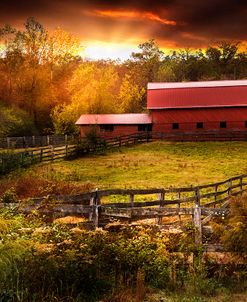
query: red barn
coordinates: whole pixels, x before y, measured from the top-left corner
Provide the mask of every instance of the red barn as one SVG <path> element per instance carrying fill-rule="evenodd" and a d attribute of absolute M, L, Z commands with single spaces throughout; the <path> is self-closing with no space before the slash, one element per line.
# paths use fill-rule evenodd
<path fill-rule="evenodd" d="M 153 131 L 164 132 L 188 131 L 217 130 L 247 130 L 247 80 L 240 80 L 236 81 L 216 81 L 198 82 L 176 83 L 148 83 L 147 104 L 153 123 Z"/>
<path fill-rule="evenodd" d="M 131 134 L 143 131 L 152 131 L 152 122 L 151 118 L 149 114 L 141 113 L 143 114 L 90 114 L 82 115 L 75 124 L 80 126 L 80 134 L 83 138 L 87 132 L 91 129 L 92 125 L 95 125 L 98 135 L 102 137 L 111 137 Z"/>
<path fill-rule="evenodd" d="M 235 81 L 212 81 L 198 82 L 176 83 L 149 83 L 147 91 L 147 108 L 150 114 L 102 114 L 82 115 L 76 123 L 80 128 L 82 138 L 92 125 L 96 125 L 99 136 L 106 137 L 111 137 L 131 134 L 140 131 L 148 131 L 169 133 L 184 132 L 201 132 L 205 130 L 217 130 L 221 133 L 233 130 L 247 131 L 247 80 L 239 80 Z"/>

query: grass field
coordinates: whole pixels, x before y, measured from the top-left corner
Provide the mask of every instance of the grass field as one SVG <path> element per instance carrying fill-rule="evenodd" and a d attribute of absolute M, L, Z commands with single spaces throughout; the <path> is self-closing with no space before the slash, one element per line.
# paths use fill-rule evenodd
<path fill-rule="evenodd" d="M 163 187 L 202 184 L 224 180 L 229 177 L 247 172 L 247 142 L 196 142 L 192 143 L 188 142 L 179 143 L 171 142 L 153 142 L 108 152 L 103 155 L 92 155 L 69 161 L 62 161 L 53 163 L 34 166 L 27 170 L 20 172 L 17 176 L 14 172 L 9 178 L 16 179 L 28 175 L 35 178 L 47 179 L 51 181 L 71 183 L 78 185 L 85 184 L 91 188 L 155 188 Z"/>
<path fill-rule="evenodd" d="M 236 267 L 232 261 L 228 266 L 219 256 L 219 263 L 212 261 L 202 261 L 202 249 L 194 246 L 194 233 L 189 224 L 184 233 L 166 233 L 163 229 L 159 232 L 155 226 L 124 227 L 117 232 L 99 228 L 94 231 L 89 231 L 73 217 L 66 218 L 67 224 L 64 219 L 56 219 L 51 222 L 35 211 L 26 217 L 8 209 L 0 212 L 0 301 L 49 301 L 99 301 L 110 302 L 137 301 L 156 302 L 160 301 L 179 302 L 207 302 L 246 301 L 246 264 L 240 267 L 236 259 Z M 15 172 L 0 179 L 0 196 L 4 202 L 22 197 L 31 197 L 52 194 L 73 194 L 87 191 L 97 187 L 102 188 L 133 188 L 162 187 L 203 184 L 223 180 L 229 177 L 247 172 L 247 142 L 172 143 L 168 142 L 153 142 L 110 152 L 103 155 L 92 155 L 75 160 L 41 164 Z M 233 225 L 239 233 L 232 240 L 235 248 L 237 242 L 240 252 L 246 252 L 246 229 L 244 216 L 237 214 L 238 220 Z M 224 220 L 226 231 L 230 232 L 228 220 Z"/>

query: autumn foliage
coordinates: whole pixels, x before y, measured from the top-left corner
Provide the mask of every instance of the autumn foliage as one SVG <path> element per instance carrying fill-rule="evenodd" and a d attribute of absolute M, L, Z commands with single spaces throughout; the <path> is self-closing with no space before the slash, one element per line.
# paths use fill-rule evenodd
<path fill-rule="evenodd" d="M 30 132 L 34 133 L 47 134 L 51 133 L 64 134 L 78 131 L 74 125 L 79 116 L 84 113 L 114 113 L 137 112 L 145 111 L 146 105 L 146 87 L 148 82 L 171 82 L 230 79 L 244 79 L 247 75 L 247 55 L 238 42 L 220 42 L 209 46 L 203 50 L 181 49 L 168 53 L 164 53 L 153 39 L 139 45 L 139 50 L 131 54 L 130 59 L 123 62 L 119 61 L 103 60 L 94 61 L 83 58 L 83 42 L 72 35 L 59 28 L 50 33 L 45 27 L 33 18 L 28 18 L 24 25 L 24 30 L 18 30 L 8 25 L 0 29 L 0 77 L 0 103 L 7 107 L 7 111 L 18 107 L 17 114 L 12 111 L 6 122 L 18 119 L 21 109 L 26 114 L 32 126 Z M 0 127 L 0 135 L 17 135 L 17 128 L 21 134 L 26 135 L 24 119 L 20 119 L 23 125 L 16 123 L 15 127 L 2 132 Z M 0 114 L 0 119 L 6 120 L 6 115 Z"/>

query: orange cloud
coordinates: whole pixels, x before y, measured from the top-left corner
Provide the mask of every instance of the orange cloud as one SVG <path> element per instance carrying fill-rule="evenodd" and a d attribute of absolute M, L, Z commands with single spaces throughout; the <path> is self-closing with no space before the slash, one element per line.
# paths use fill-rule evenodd
<path fill-rule="evenodd" d="M 159 16 L 153 13 L 149 12 L 126 11 L 120 10 L 95 10 L 94 13 L 98 16 L 113 18 L 122 18 L 141 19 L 146 20 L 155 21 L 162 24 L 174 26 L 176 25 L 176 22 L 172 20 L 169 20 L 162 18 Z"/>

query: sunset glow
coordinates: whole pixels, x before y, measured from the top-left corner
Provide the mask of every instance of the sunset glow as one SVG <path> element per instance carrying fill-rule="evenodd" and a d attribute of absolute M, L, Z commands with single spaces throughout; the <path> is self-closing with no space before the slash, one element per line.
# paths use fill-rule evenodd
<path fill-rule="evenodd" d="M 151 39 L 155 39 L 161 49 L 168 49 L 189 48 L 193 49 L 204 48 L 218 41 L 238 41 L 243 43 L 247 40 L 246 23 L 246 5 L 245 1 L 216 0 L 201 1 L 193 0 L 186 4 L 184 0 L 170 1 L 158 0 L 151 4 L 147 1 L 103 1 L 93 0 L 89 1 L 67 0 L 53 1 L 43 0 L 36 3 L 27 0 L 19 1 L 13 0 L 9 2 L 0 2 L 0 27 L 7 23 L 11 24 L 19 29 L 28 17 L 33 17 L 40 22 L 49 30 L 59 27 L 79 38 L 85 50 L 84 56 L 92 58 L 115 58 L 125 59 L 142 43 Z"/>
<path fill-rule="evenodd" d="M 97 41 L 86 41 L 84 45 L 85 45 L 85 50 L 82 54 L 83 58 L 102 59 L 110 59 L 114 60 L 119 59 L 119 58 L 123 60 L 128 59 L 130 55 L 133 51 L 137 51 L 138 49 L 137 45 L 133 44 L 123 43 L 116 43 Z"/>
<path fill-rule="evenodd" d="M 162 24 L 167 25 L 175 26 L 176 24 L 176 22 L 172 20 L 169 20 L 162 18 L 159 16 L 151 12 L 146 12 L 128 11 L 111 11 L 107 10 L 103 11 L 97 10 L 95 12 L 96 15 L 105 17 L 116 18 L 129 18 L 139 20 L 148 20 L 155 21 Z"/>

